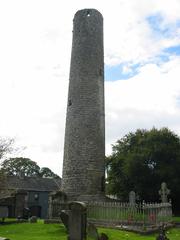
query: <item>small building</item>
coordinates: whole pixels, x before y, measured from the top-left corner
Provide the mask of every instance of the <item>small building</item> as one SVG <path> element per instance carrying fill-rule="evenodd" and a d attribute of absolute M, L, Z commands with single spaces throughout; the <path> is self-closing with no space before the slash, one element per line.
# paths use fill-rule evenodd
<path fill-rule="evenodd" d="M 47 218 L 48 214 L 48 200 L 51 192 L 61 191 L 61 179 L 46 178 L 34 177 L 24 177 L 10 176 L 6 176 L 5 180 L 2 186 L 0 186 L 0 206 L 8 206 L 9 217 L 19 217 L 17 216 L 23 217 L 25 209 L 29 209 L 31 216 L 36 216 L 42 218 Z"/>

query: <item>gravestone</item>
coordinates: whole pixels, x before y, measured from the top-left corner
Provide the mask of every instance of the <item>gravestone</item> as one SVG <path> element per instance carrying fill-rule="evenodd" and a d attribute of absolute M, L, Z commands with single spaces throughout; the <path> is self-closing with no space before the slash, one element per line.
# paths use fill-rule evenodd
<path fill-rule="evenodd" d="M 69 230 L 69 236 L 68 240 L 85 240 L 86 238 L 86 228 L 87 218 L 86 209 L 87 211 L 86 204 L 82 202 L 80 202 L 75 201 L 70 203 L 69 204 L 69 222 L 68 226 Z"/>
<path fill-rule="evenodd" d="M 105 233 L 101 233 L 99 237 L 98 231 L 96 227 L 93 223 L 88 223 L 87 231 L 87 235 L 90 239 L 95 240 L 107 240 L 109 239 L 107 235 Z"/>
<path fill-rule="evenodd" d="M 162 204 L 163 203 L 167 203 L 168 201 L 168 196 L 170 193 L 170 191 L 167 187 L 166 183 L 164 181 L 161 185 L 161 189 L 159 190 L 159 194 L 161 197 Z"/>
<path fill-rule="evenodd" d="M 66 210 L 62 210 L 60 213 L 60 217 L 62 221 L 62 223 L 63 223 L 65 227 L 67 232 L 69 232 L 69 228 L 68 224 L 69 220 L 69 212 Z"/>
<path fill-rule="evenodd" d="M 129 204 L 131 205 L 135 205 L 136 199 L 136 195 L 134 191 L 130 191 L 129 194 Z"/>
<path fill-rule="evenodd" d="M 37 217 L 35 216 L 33 216 L 29 218 L 29 222 L 32 223 L 37 223 Z"/>
<path fill-rule="evenodd" d="M 88 223 L 87 230 L 87 236 L 90 238 L 94 240 L 99 240 L 99 237 L 97 229 L 93 223 Z"/>

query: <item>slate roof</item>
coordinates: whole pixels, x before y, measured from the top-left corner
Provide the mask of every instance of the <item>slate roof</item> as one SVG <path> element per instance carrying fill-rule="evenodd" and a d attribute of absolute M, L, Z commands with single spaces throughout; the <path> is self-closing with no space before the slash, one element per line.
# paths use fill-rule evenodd
<path fill-rule="evenodd" d="M 49 192 L 53 191 L 57 191 L 61 189 L 61 179 L 44 178 L 36 177 L 25 177 L 21 178 L 16 176 L 7 176 L 6 178 L 6 182 L 4 186 L 6 189 L 11 190 L 18 190 L 37 191 L 45 191 Z"/>

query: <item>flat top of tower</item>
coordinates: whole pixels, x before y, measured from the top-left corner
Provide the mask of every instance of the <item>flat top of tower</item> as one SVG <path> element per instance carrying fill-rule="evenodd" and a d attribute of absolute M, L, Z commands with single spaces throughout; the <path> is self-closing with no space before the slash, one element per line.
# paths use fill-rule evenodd
<path fill-rule="evenodd" d="M 98 15 L 102 18 L 103 18 L 102 14 L 97 10 L 92 8 L 93 9 L 89 8 L 91 9 L 85 9 L 79 10 L 75 13 L 74 18 L 75 20 L 76 17 L 83 16 L 89 17 L 92 16 L 96 16 L 94 15 L 98 16 Z"/>

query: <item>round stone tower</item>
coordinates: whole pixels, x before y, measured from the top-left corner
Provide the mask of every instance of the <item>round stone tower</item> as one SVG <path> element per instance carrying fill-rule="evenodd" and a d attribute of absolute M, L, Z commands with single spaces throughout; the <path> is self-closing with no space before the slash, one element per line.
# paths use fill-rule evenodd
<path fill-rule="evenodd" d="M 85 9 L 77 12 L 75 15 L 73 22 L 73 35 L 70 72 L 69 87 L 67 111 L 64 150 L 63 173 L 62 186 L 63 190 L 69 197 L 69 199 L 84 200 L 98 200 L 104 196 L 105 154 L 105 127 L 104 104 L 104 65 L 103 42 L 103 17 L 96 9 Z"/>

